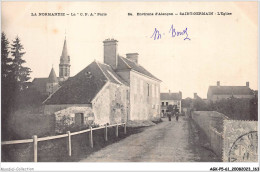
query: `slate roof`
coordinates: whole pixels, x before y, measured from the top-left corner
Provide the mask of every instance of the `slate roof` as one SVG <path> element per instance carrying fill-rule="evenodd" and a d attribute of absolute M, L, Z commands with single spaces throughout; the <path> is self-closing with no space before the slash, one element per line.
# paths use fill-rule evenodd
<path fill-rule="evenodd" d="M 213 95 L 253 95 L 253 92 L 249 87 L 245 86 L 209 86 L 208 92 L 212 94 Z"/>
<path fill-rule="evenodd" d="M 32 87 L 33 87 L 37 90 L 42 93 L 45 93 L 46 91 L 46 85 L 48 81 L 48 78 L 34 78 L 34 80 L 32 82 Z"/>
<path fill-rule="evenodd" d="M 96 62 L 101 69 L 102 71 L 108 79 L 110 81 L 114 83 L 119 84 L 130 85 L 119 76 L 115 73 L 115 71 L 111 68 L 112 67 L 106 64 L 102 63 L 101 63 L 97 61 Z"/>
<path fill-rule="evenodd" d="M 181 100 L 182 98 L 181 94 L 179 93 L 160 93 L 160 99 L 163 100 Z"/>
<path fill-rule="evenodd" d="M 118 84 L 125 84 L 126 82 L 119 77 L 115 73 L 110 66 L 94 61 L 84 69 L 78 73 L 78 74 L 73 77 L 69 79 L 53 94 L 45 101 L 45 104 L 89 104 L 98 93 L 108 81 Z"/>
<path fill-rule="evenodd" d="M 54 68 L 52 68 L 48 78 L 48 82 L 51 83 L 58 83 L 58 80 L 56 74 L 54 70 Z"/>
<path fill-rule="evenodd" d="M 60 62 L 63 64 L 69 64 L 70 62 L 70 56 L 69 58 L 67 47 L 66 38 L 65 38 L 63 47 L 62 54 L 60 58 Z"/>
<path fill-rule="evenodd" d="M 161 81 L 145 69 L 145 68 L 138 64 L 128 59 L 121 56 L 118 56 L 118 65 L 119 63 L 118 67 L 119 71 L 121 69 L 131 69 L 136 71 L 147 76 L 157 80 Z"/>

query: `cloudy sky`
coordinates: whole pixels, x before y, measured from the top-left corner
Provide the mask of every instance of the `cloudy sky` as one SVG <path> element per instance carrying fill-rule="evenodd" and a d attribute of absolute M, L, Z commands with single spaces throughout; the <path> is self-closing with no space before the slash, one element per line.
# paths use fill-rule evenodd
<path fill-rule="evenodd" d="M 71 76 L 76 74 L 94 60 L 103 61 L 103 40 L 107 38 L 113 38 L 118 40 L 119 55 L 135 52 L 139 53 L 139 63 L 157 77 L 162 80 L 161 91 L 183 92 L 183 97 L 193 97 L 193 93 L 197 92 L 202 98 L 206 98 L 207 90 L 209 85 L 215 85 L 218 80 L 223 85 L 245 85 L 248 80 L 251 88 L 257 89 L 257 40 L 258 36 L 257 17 L 257 2 L 160 2 L 63 2 L 2 2 L 2 29 L 7 35 L 10 41 L 19 35 L 26 52 L 24 58 L 27 62 L 27 66 L 33 70 L 32 77 L 47 77 L 53 64 L 57 75 L 59 62 L 66 30 L 69 54 L 71 58 Z M 183 16 L 179 15 L 169 16 L 136 16 L 136 13 L 155 13 L 158 12 L 170 13 L 191 12 L 229 12 L 233 15 L 223 16 L 197 16 Z M 31 13 L 46 13 L 44 12 L 75 13 L 107 13 L 107 16 L 82 17 L 78 16 L 52 17 L 31 16 Z M 183 31 L 186 27 L 190 40 L 184 40 L 184 36 L 171 37 L 169 31 L 172 25 L 176 31 Z M 155 28 L 162 34 L 161 39 L 155 40 L 151 38 Z M 133 16 L 128 16 L 127 13 L 133 13 Z"/>

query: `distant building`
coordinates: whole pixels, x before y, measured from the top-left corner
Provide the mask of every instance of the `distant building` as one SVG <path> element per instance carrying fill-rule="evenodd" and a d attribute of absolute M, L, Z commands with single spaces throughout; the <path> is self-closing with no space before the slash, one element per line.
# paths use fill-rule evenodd
<path fill-rule="evenodd" d="M 66 81 L 70 76 L 70 57 L 68 54 L 66 39 L 67 38 L 65 38 L 63 46 L 62 55 L 61 53 L 59 68 L 59 77 L 57 77 L 53 67 L 52 68 L 48 78 L 34 78 L 34 80 L 32 82 L 32 87 L 43 95 L 50 95 L 56 91 L 62 84 L 62 82 Z"/>
<path fill-rule="evenodd" d="M 250 99 L 254 97 L 254 93 L 253 90 L 251 90 L 249 86 L 249 81 L 248 83 L 247 81 L 245 86 L 222 86 L 220 85 L 220 81 L 217 81 L 217 85 L 215 86 L 209 86 L 207 96 L 207 100 L 215 102 L 222 99 L 226 99 L 231 97 L 238 98 L 245 98 Z"/>
<path fill-rule="evenodd" d="M 181 112 L 181 107 L 182 109 L 181 104 L 182 96 L 182 92 L 175 93 L 171 93 L 169 90 L 169 93 L 160 93 L 161 103 L 161 112 L 164 114 L 166 112 L 168 104 L 169 105 L 176 105 L 178 110 L 179 110 L 180 114 Z"/>
<path fill-rule="evenodd" d="M 127 54 L 126 58 L 118 55 L 117 41 L 113 39 L 108 39 L 103 41 L 104 47 L 104 63 L 95 61 L 90 64 L 84 69 L 74 76 L 70 78 L 62 84 L 60 88 L 48 97 L 44 102 L 45 106 L 44 111 L 45 114 L 55 114 L 57 119 L 58 119 L 65 115 L 70 116 L 73 122 L 79 125 L 84 124 L 88 124 L 90 120 L 97 124 L 102 125 L 107 123 L 111 124 L 115 123 L 124 122 L 128 120 L 147 120 L 158 117 L 160 113 L 160 80 L 154 76 L 140 65 L 138 62 L 138 54 L 136 53 Z M 66 75 L 66 71 L 62 73 Z M 67 64 L 65 67 L 69 67 Z"/>

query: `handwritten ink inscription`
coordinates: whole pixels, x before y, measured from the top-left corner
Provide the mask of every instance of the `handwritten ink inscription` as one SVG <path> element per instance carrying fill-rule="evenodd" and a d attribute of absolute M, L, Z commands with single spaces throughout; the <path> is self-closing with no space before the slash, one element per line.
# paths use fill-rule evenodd
<path fill-rule="evenodd" d="M 172 24 L 168 33 L 169 35 L 169 36 L 173 38 L 178 37 L 183 37 L 185 41 L 186 40 L 192 40 L 189 37 L 188 33 L 188 29 L 187 27 L 181 31 L 177 31 Z M 156 28 L 155 28 L 153 33 L 151 37 L 149 37 L 155 40 L 163 39 L 162 38 L 162 33 L 160 33 L 160 31 Z M 164 32 L 163 35 L 165 35 Z"/>

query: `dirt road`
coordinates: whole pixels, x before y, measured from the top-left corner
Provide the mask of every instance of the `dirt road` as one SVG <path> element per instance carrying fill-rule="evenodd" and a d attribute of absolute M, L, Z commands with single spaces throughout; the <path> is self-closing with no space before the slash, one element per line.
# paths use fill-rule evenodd
<path fill-rule="evenodd" d="M 132 135 L 118 142 L 108 146 L 80 161 L 83 162 L 188 162 L 199 161 L 203 162 L 208 161 L 219 161 L 214 153 L 209 150 L 204 148 L 204 144 L 206 144 L 204 137 L 200 139 L 201 135 L 196 125 L 191 120 L 184 117 L 180 117 L 178 122 L 174 119 L 171 121 L 167 121 L 167 119 L 163 119 L 163 122 L 155 126 L 150 127 L 140 133 Z"/>

